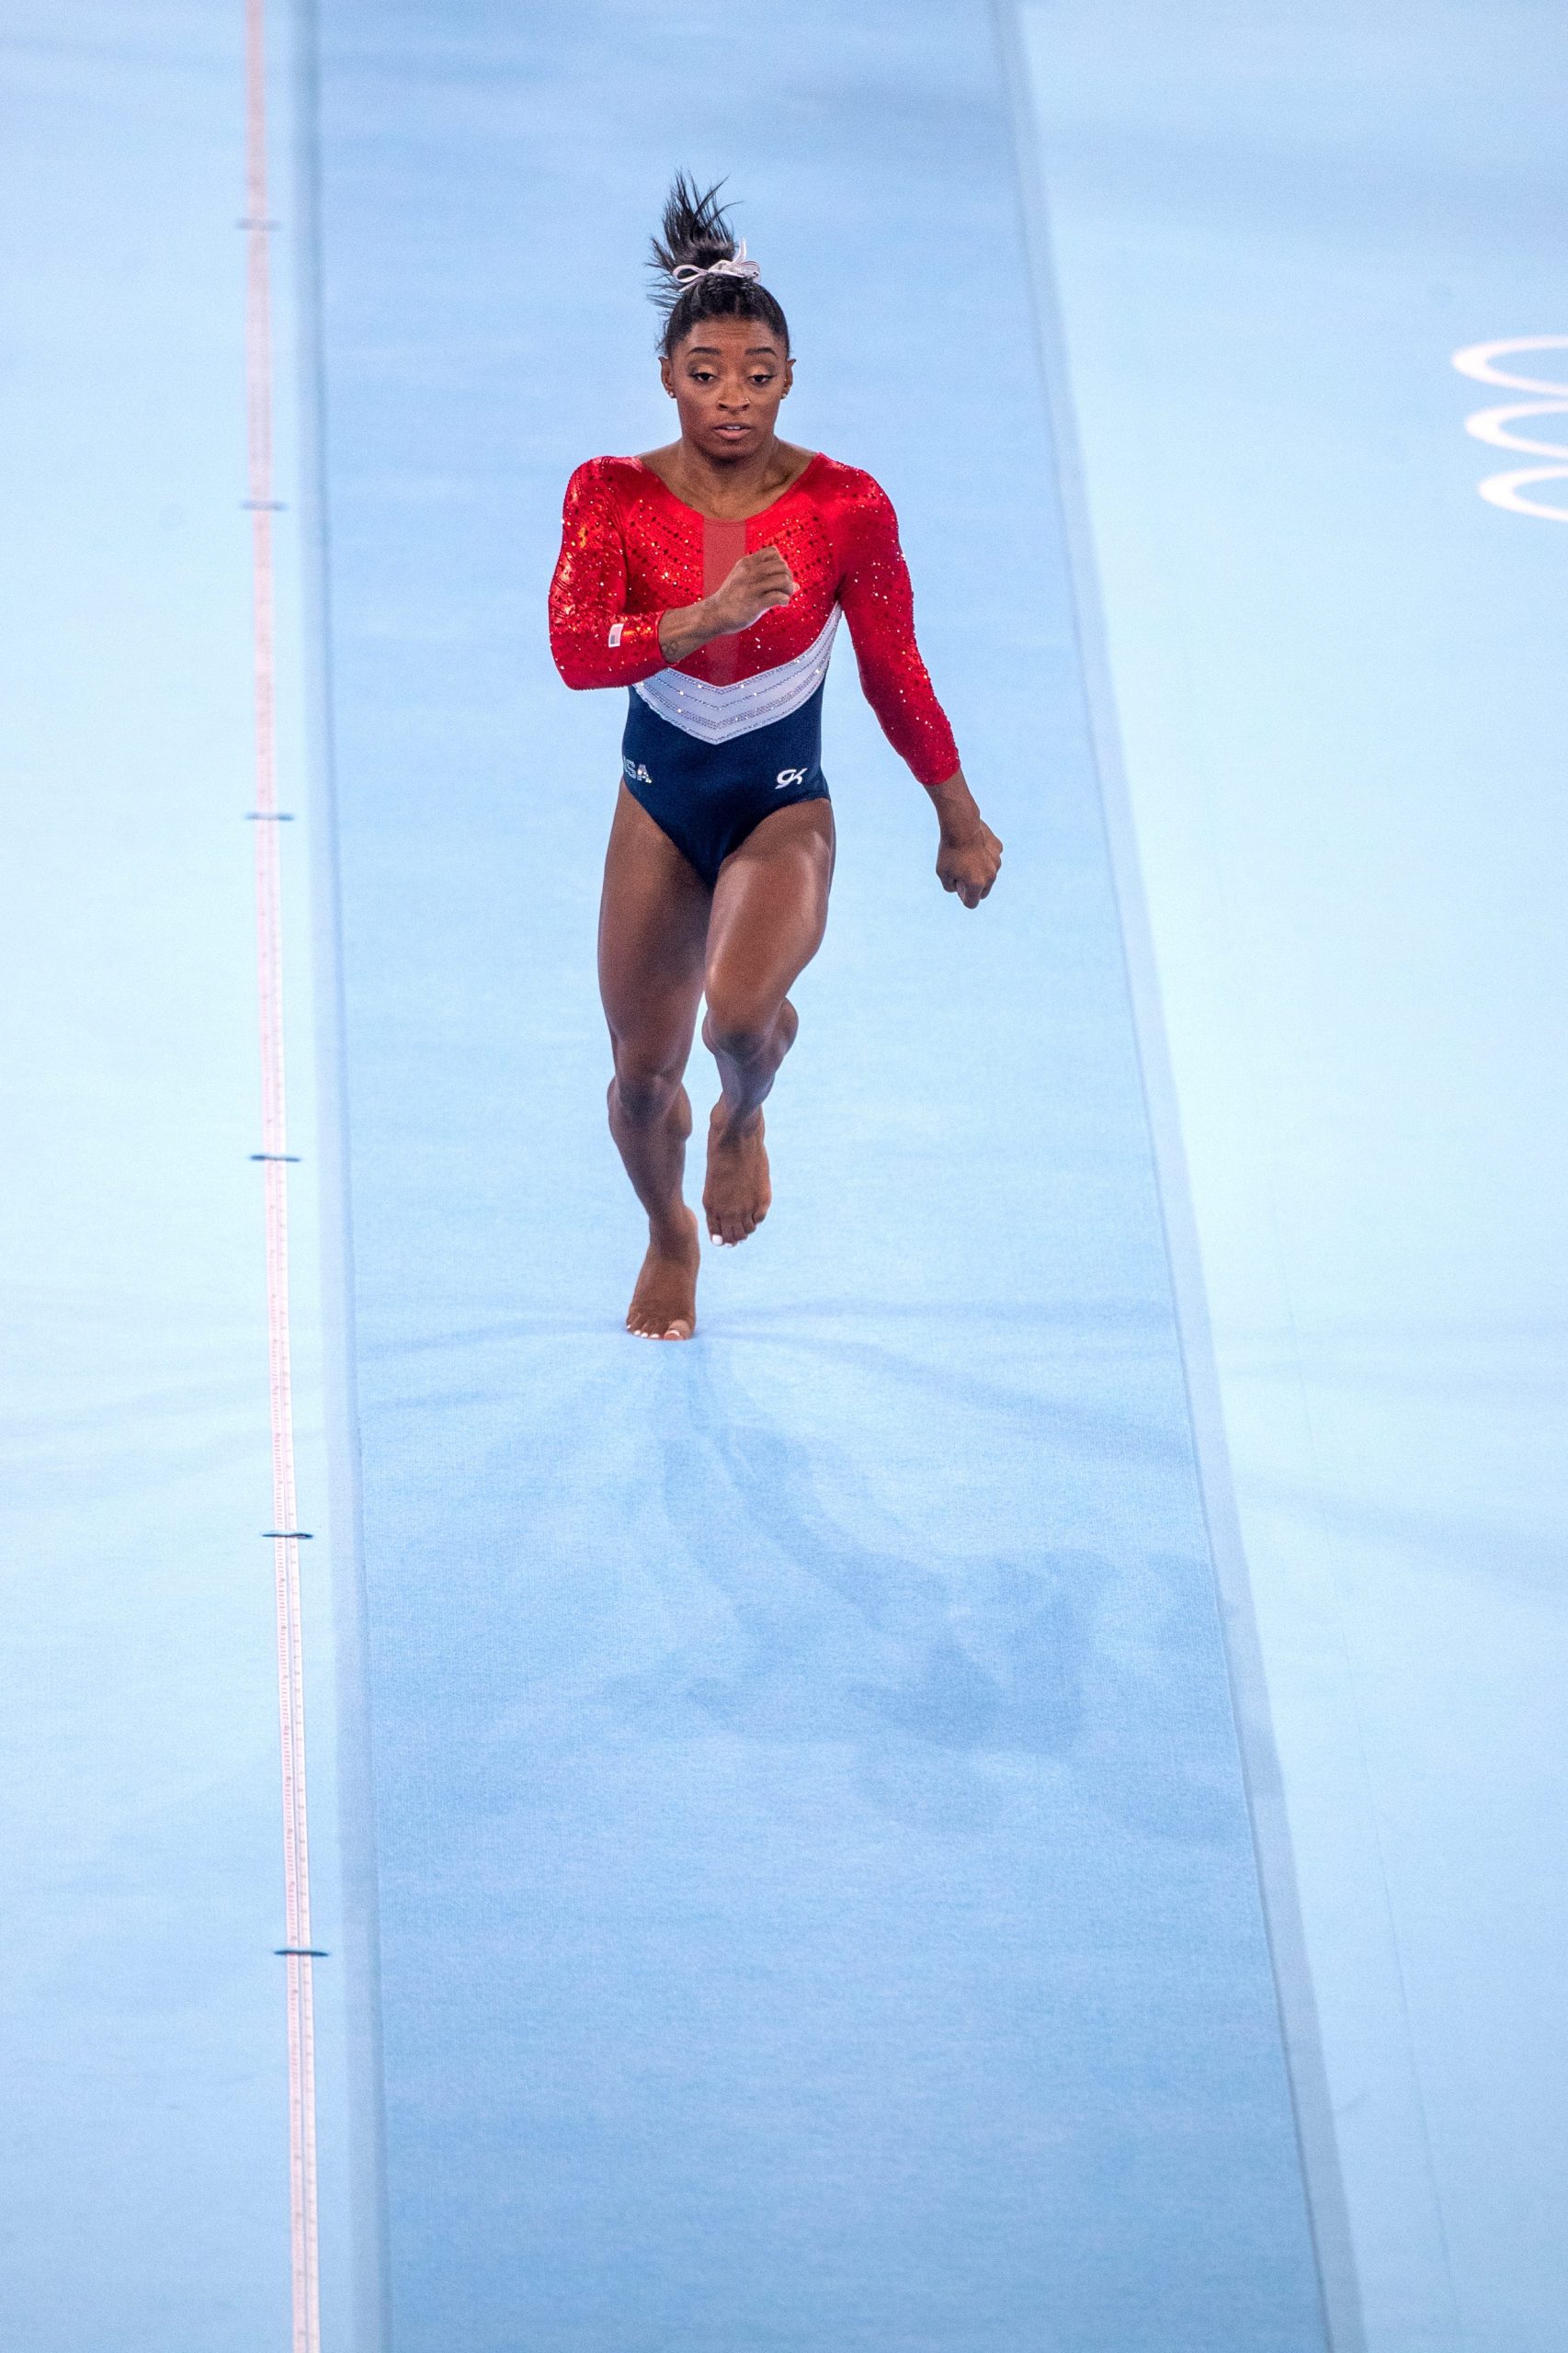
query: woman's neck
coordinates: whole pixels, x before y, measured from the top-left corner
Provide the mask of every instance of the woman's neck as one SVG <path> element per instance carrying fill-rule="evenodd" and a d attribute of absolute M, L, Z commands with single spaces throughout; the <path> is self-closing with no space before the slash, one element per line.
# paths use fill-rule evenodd
<path fill-rule="evenodd" d="M 743 519 L 770 505 L 803 472 L 812 455 L 774 437 L 766 448 L 729 460 L 714 458 L 685 439 L 645 455 L 642 460 L 682 502 L 721 519 Z"/>

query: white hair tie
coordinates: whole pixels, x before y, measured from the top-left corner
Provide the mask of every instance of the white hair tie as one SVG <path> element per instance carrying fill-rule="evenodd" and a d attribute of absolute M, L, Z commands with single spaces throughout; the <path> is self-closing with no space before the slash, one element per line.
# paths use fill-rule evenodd
<path fill-rule="evenodd" d="M 688 263 L 678 264 L 669 271 L 672 281 L 683 293 L 707 276 L 720 276 L 758 280 L 761 274 L 759 265 L 747 258 L 745 242 L 742 239 L 733 256 L 703 266 Z"/>

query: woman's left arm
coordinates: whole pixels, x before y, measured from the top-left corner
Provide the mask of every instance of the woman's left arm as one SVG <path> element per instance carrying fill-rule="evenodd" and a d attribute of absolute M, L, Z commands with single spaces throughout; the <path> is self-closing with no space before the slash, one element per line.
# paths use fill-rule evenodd
<path fill-rule="evenodd" d="M 851 518 L 838 594 L 855 649 L 862 687 L 890 742 L 929 793 L 941 828 L 936 871 L 944 888 L 971 909 L 990 892 L 1000 868 L 1003 846 L 983 819 L 963 774 L 950 726 L 935 694 L 915 635 L 912 587 L 892 504 L 878 485 L 869 483 Z"/>

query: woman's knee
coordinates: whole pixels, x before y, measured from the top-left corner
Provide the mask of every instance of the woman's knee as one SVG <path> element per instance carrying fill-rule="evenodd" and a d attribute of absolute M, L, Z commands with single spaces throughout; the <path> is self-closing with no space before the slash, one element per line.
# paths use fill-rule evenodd
<path fill-rule="evenodd" d="M 765 1058 L 776 1048 L 778 1007 L 761 1007 L 743 997 L 732 997 L 720 991 L 710 995 L 704 1030 L 705 1040 L 712 1052 L 738 1064 L 748 1064 Z"/>
<path fill-rule="evenodd" d="M 611 1110 L 632 1126 L 655 1125 L 667 1115 L 680 1090 L 680 1071 L 650 1061 L 632 1052 L 616 1049 L 615 1072 L 610 1089 Z"/>

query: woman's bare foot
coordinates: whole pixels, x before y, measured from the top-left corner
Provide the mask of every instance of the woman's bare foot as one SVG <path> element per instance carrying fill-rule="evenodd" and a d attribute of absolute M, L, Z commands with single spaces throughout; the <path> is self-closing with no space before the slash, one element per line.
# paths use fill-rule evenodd
<path fill-rule="evenodd" d="M 764 1122 L 760 1109 L 749 1115 L 737 1126 L 733 1126 L 722 1100 L 711 1113 L 703 1205 L 711 1239 L 722 1245 L 735 1245 L 749 1236 L 767 1215 L 771 1202 L 769 1165 L 764 1143 Z"/>
<path fill-rule="evenodd" d="M 696 1330 L 696 1293 L 700 1255 L 696 1215 L 682 1207 L 669 1233 L 651 1239 L 625 1323 L 629 1333 L 659 1340 L 688 1340 Z"/>

